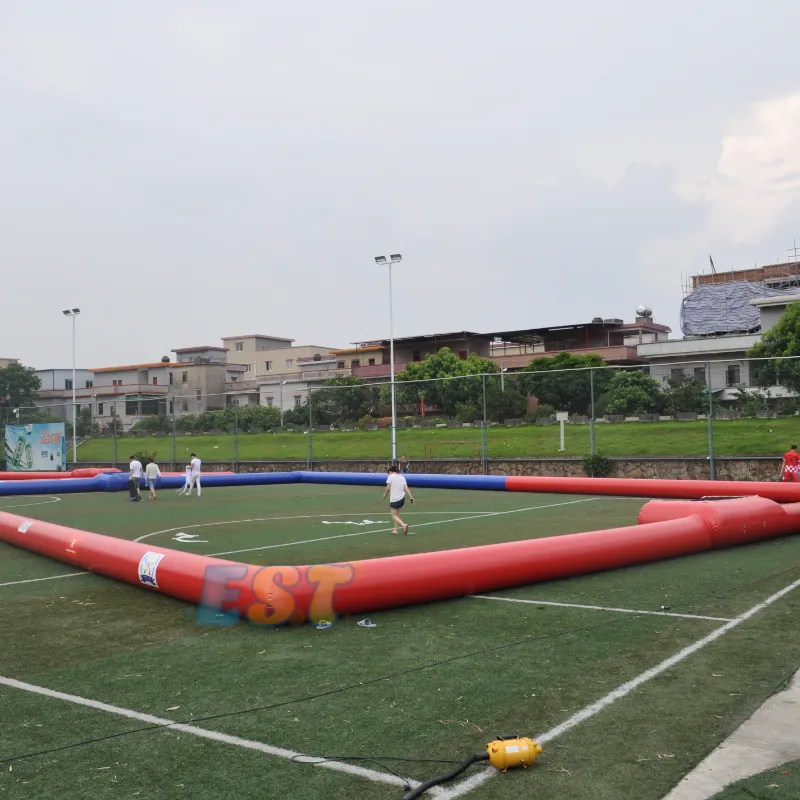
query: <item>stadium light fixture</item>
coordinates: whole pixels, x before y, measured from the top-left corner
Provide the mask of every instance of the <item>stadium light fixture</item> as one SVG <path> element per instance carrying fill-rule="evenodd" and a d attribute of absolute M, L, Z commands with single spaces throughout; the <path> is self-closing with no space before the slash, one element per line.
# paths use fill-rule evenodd
<path fill-rule="evenodd" d="M 391 403 L 392 420 L 391 429 L 391 456 L 393 464 L 397 462 L 397 424 L 395 370 L 393 320 L 392 265 L 401 262 L 402 258 L 401 254 L 391 254 L 388 261 L 385 256 L 375 257 L 375 262 L 381 266 L 388 265 L 389 269 L 389 290 L 390 334 L 390 369 Z"/>

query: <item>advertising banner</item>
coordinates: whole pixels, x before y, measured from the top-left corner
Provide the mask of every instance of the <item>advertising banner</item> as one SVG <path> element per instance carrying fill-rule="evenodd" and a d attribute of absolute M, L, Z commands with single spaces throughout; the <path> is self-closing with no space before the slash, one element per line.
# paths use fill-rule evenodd
<path fill-rule="evenodd" d="M 7 425 L 5 431 L 5 452 L 6 470 L 11 471 L 61 471 L 66 469 L 66 439 L 64 423 L 43 423 L 23 425 Z"/>

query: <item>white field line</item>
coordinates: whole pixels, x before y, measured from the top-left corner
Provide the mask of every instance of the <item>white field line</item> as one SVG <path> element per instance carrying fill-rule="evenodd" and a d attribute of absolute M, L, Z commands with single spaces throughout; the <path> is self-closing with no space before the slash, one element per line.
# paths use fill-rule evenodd
<path fill-rule="evenodd" d="M 648 615 L 727 622 L 732 622 L 731 618 L 716 617 L 692 614 L 686 614 L 661 611 L 636 610 L 632 609 L 568 603 L 503 597 L 482 595 L 470 595 L 470 598 L 529 604 L 539 606 L 549 606 L 610 612 L 625 613 L 637 615 Z"/>
<path fill-rule="evenodd" d="M 406 784 L 397 776 L 336 761 L 322 761 L 317 757 L 305 755 L 288 749 L 275 747 L 264 743 L 209 730 L 188 724 L 176 723 L 170 720 L 62 692 L 0 676 L 0 685 L 116 715 L 166 729 L 185 733 L 216 742 L 240 747 L 261 752 L 265 754 L 337 771 L 376 782 L 402 787 Z M 413 787 L 419 784 L 413 781 L 408 781 Z"/>
<path fill-rule="evenodd" d="M 618 700 L 623 698 L 640 686 L 656 677 L 723 636 L 800 586 L 800 579 L 790 584 L 709 634 L 684 648 L 655 666 L 620 686 L 550 730 L 532 738 L 540 744 L 546 744 L 601 712 Z M 482 784 L 497 772 L 491 770 L 478 773 L 451 787 L 440 795 L 439 800 L 453 800 L 466 794 Z"/>
<path fill-rule="evenodd" d="M 91 573 L 84 571 L 82 572 L 78 572 L 55 575 L 55 576 L 44 577 L 33 579 L 20 580 L 2 583 L 0 583 L 0 588 L 3 587 L 47 581 L 90 574 Z"/>
<path fill-rule="evenodd" d="M 244 549 L 209 554 L 213 556 L 233 555 L 237 554 L 318 542 L 371 534 L 390 532 L 392 528 L 374 529 L 292 542 L 281 543 Z M 492 516 L 503 515 L 589 502 L 596 498 L 588 498 L 580 500 L 496 512 L 482 512 L 477 515 L 454 518 L 416 524 L 414 528 L 464 521 L 487 518 Z"/>
<path fill-rule="evenodd" d="M 139 542 L 156 535 L 182 531 L 187 529 L 256 522 L 297 520 L 302 519 L 325 519 L 333 517 L 368 517 L 370 513 L 375 515 L 375 511 L 370 512 L 352 513 L 337 513 L 259 518 L 254 518 L 224 521 L 211 522 L 195 524 L 152 532 L 139 537 L 132 541 Z M 415 514 L 441 515 L 464 514 L 483 516 L 495 513 L 486 511 L 414 511 Z M 379 521 L 374 524 L 381 524 Z"/>
<path fill-rule="evenodd" d="M 27 503 L 15 504 L 7 506 L 0 506 L 0 512 L 5 511 L 10 508 L 15 508 L 48 504 L 51 504 L 61 502 L 61 497 L 51 496 L 46 496 L 48 499 L 41 501 Z"/>
<path fill-rule="evenodd" d="M 343 516 L 362 516 L 358 514 L 329 514 L 298 517 L 260 518 L 203 523 L 162 530 L 147 534 L 134 540 L 138 542 L 150 536 L 197 528 L 252 522 Z M 317 542 L 390 531 L 391 528 L 377 530 L 372 529 L 344 534 L 263 546 L 239 550 L 209 554 L 213 556 L 219 556 L 236 554 Z M 476 512 L 472 515 L 420 524 L 413 526 L 415 527 L 474 519 L 501 514 L 507 514 L 586 502 L 599 498 L 588 498 L 580 500 L 534 507 L 497 512 Z M 43 578 L 31 579 L 0 584 L 0 587 L 71 577 L 91 573 L 85 572 L 77 572 Z M 446 514 L 459 512 L 417 512 L 429 514 Z"/>

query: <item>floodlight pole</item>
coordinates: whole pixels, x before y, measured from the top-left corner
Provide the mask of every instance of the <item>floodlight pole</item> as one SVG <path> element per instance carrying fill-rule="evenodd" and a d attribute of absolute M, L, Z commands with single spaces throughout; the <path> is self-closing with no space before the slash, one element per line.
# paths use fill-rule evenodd
<path fill-rule="evenodd" d="M 72 318 L 72 413 L 73 435 L 73 464 L 77 463 L 77 436 L 76 403 L 76 318 L 80 311 L 77 307 L 63 311 L 64 315 Z"/>
<path fill-rule="evenodd" d="M 397 461 L 397 423 L 396 400 L 395 363 L 393 323 L 393 298 L 392 265 L 401 262 L 403 257 L 399 254 L 392 254 L 387 261 L 385 256 L 376 257 L 375 261 L 380 265 L 387 264 L 389 269 L 389 304 L 390 326 L 390 377 L 391 399 L 391 458 L 394 465 Z"/>

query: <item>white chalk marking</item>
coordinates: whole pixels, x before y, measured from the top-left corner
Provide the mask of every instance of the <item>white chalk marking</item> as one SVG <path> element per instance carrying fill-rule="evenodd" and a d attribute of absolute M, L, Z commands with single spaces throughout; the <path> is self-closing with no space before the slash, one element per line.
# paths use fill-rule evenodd
<path fill-rule="evenodd" d="M 318 758 L 283 748 L 275 747 L 264 743 L 201 728 L 193 725 L 174 722 L 170 720 L 62 692 L 0 676 L 0 685 L 112 714 L 156 726 L 161 726 L 166 730 L 178 731 L 216 742 L 240 747 L 294 761 L 337 771 L 376 782 L 403 787 L 405 783 L 400 777 L 336 761 L 322 761 Z M 408 780 L 409 785 L 417 786 L 418 782 Z"/>
<path fill-rule="evenodd" d="M 0 506 L 0 512 L 5 511 L 10 508 L 16 508 L 40 505 L 57 503 L 62 501 L 60 497 L 53 496 L 49 496 L 49 498 L 43 501 L 40 501 L 28 503 L 17 504 L 6 506 Z"/>
<path fill-rule="evenodd" d="M 325 519 L 326 520 L 322 520 L 321 524 L 326 525 L 344 525 L 367 526 L 382 524 L 380 521 L 376 521 L 365 519 L 361 521 L 333 521 Z"/>
<path fill-rule="evenodd" d="M 644 672 L 620 686 L 550 730 L 532 738 L 541 745 L 551 741 L 601 712 L 618 700 L 623 698 L 640 686 L 656 677 L 718 639 L 800 586 L 800 580 L 797 580 L 777 592 L 729 622 L 671 656 L 652 668 Z M 453 800 L 471 791 L 497 773 L 493 770 L 480 773 L 452 787 L 441 795 L 439 800 Z"/>
<path fill-rule="evenodd" d="M 0 587 L 2 587 L 32 583 L 53 580 L 89 574 L 91 573 L 84 571 L 82 572 L 78 572 L 62 574 L 48 577 L 13 581 L 4 583 L 0 583 Z"/>
<path fill-rule="evenodd" d="M 472 598 L 508 602 L 522 603 L 540 606 L 549 606 L 621 613 L 625 613 L 637 615 L 650 615 L 727 622 L 732 622 L 731 618 L 726 618 L 692 614 L 686 614 L 663 611 L 636 610 L 632 609 L 568 603 L 492 596 L 478 595 L 471 595 Z"/>
<path fill-rule="evenodd" d="M 392 528 L 376 529 L 338 535 L 262 546 L 251 548 L 214 553 L 210 556 L 224 556 L 304 544 L 313 543 L 363 535 L 390 532 Z M 415 524 L 411 527 L 416 529 L 422 527 L 485 518 L 489 516 L 503 515 L 588 502 L 590 502 L 596 498 L 585 499 L 504 511 L 484 513 L 476 516 L 468 516 Z M 203 527 L 199 525 L 195 527 Z"/>

